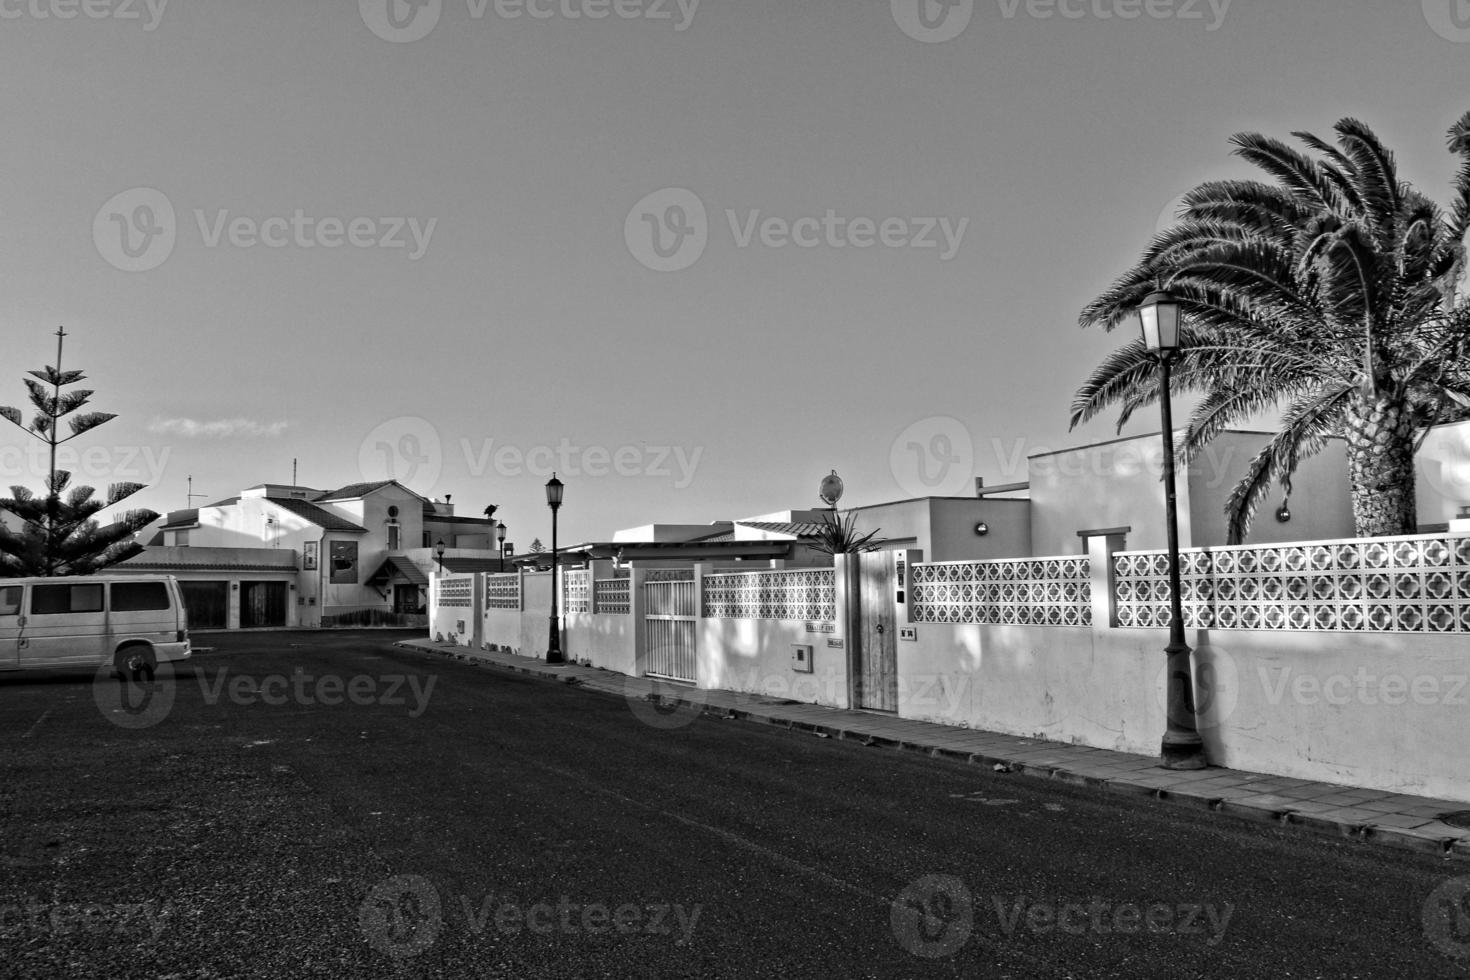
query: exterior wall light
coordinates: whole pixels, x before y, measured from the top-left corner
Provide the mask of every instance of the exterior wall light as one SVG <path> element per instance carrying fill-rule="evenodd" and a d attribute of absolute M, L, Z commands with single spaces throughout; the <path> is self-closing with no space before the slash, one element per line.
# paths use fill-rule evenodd
<path fill-rule="evenodd" d="M 984 536 L 988 534 L 990 529 L 987 522 L 981 521 L 974 526 L 974 533 L 979 536 Z"/>
<path fill-rule="evenodd" d="M 1287 501 L 1283 501 L 1281 505 L 1276 510 L 1274 515 L 1277 522 L 1282 523 L 1288 523 L 1292 517 Z"/>

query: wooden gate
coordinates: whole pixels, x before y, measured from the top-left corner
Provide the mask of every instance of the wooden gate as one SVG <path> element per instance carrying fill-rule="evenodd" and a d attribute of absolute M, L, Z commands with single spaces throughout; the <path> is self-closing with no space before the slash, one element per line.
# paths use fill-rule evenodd
<path fill-rule="evenodd" d="M 897 554 L 881 551 L 850 555 L 849 573 L 852 577 L 848 594 L 856 598 L 849 635 L 853 638 L 852 663 L 853 704 L 860 708 L 896 712 L 898 707 L 896 644 L 895 565 Z"/>
<path fill-rule="evenodd" d="M 264 627 L 285 627 L 287 618 L 287 582 L 241 582 L 240 623 L 241 628 Z"/>
<path fill-rule="evenodd" d="M 675 580 L 651 580 L 644 583 L 646 675 L 694 683 L 696 679 L 695 633 L 698 608 L 697 583 L 692 578 Z"/>
<path fill-rule="evenodd" d="M 180 581 L 179 584 L 187 612 L 187 624 L 190 629 L 222 629 L 228 626 L 230 587 L 228 581 Z"/>

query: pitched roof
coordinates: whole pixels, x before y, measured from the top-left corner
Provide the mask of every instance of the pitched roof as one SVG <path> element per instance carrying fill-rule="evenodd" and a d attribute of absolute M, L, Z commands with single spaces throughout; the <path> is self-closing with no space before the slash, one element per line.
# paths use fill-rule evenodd
<path fill-rule="evenodd" d="M 403 556 L 390 555 L 385 560 L 369 578 L 369 582 L 391 579 L 395 573 L 400 575 L 413 585 L 427 585 L 429 581 L 427 575 L 409 559 Z"/>
<path fill-rule="evenodd" d="M 366 533 L 366 529 L 352 522 L 333 514 L 311 502 L 292 498 L 266 498 L 272 503 L 318 525 L 325 530 L 358 533 Z"/>
<path fill-rule="evenodd" d="M 820 534 L 824 526 L 822 522 L 777 522 L 755 521 L 738 521 L 738 526 L 776 533 L 792 535 L 799 537 L 814 537 Z"/>
<path fill-rule="evenodd" d="M 172 547 L 149 547 L 134 557 L 113 567 L 117 570 L 153 570 L 172 571 L 213 570 L 295 572 L 297 567 L 295 551 L 288 549 L 256 548 Z"/>
<path fill-rule="evenodd" d="M 338 500 L 359 499 L 390 485 L 397 486 L 416 497 L 425 498 L 395 480 L 386 480 L 373 482 L 350 484 L 324 494 L 314 499 L 320 502 Z"/>
<path fill-rule="evenodd" d="M 189 509 L 170 512 L 167 516 L 165 523 L 160 526 L 159 530 L 169 530 L 198 526 L 198 509 Z"/>

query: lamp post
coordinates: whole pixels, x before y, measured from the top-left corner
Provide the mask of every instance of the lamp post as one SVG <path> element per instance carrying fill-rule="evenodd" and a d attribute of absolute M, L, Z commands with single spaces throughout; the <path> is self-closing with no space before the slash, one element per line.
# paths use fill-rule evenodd
<path fill-rule="evenodd" d="M 507 533 L 507 529 L 503 522 L 499 522 L 496 526 L 496 537 L 499 555 L 499 561 L 498 570 L 503 573 L 504 553 L 505 540 Z"/>
<path fill-rule="evenodd" d="M 554 474 L 545 486 L 547 502 L 552 514 L 551 608 L 547 664 L 560 664 L 565 663 L 561 648 L 558 608 L 558 591 L 557 518 L 563 495 L 563 484 Z"/>
<path fill-rule="evenodd" d="M 1171 363 L 1179 347 L 1180 305 L 1168 292 L 1156 291 L 1144 299 L 1136 314 L 1145 344 L 1158 360 L 1161 372 L 1159 401 L 1161 408 L 1170 598 L 1170 631 L 1168 644 L 1165 649 L 1167 678 L 1167 726 L 1161 745 L 1162 766 L 1169 769 L 1199 769 L 1207 767 L 1202 740 L 1197 729 L 1189 646 L 1185 638 L 1181 598 L 1180 567 L 1171 401 Z"/>
<path fill-rule="evenodd" d="M 438 563 L 439 571 L 441 577 L 444 573 L 443 558 L 446 548 L 442 539 L 436 541 L 435 552 Z"/>

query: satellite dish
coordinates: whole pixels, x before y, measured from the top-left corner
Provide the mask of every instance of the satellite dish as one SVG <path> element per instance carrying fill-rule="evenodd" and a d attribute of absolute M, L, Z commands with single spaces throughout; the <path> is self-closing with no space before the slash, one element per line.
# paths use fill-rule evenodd
<path fill-rule="evenodd" d="M 833 469 L 829 476 L 823 478 L 819 490 L 819 497 L 830 507 L 835 509 L 844 491 L 844 483 Z"/>

